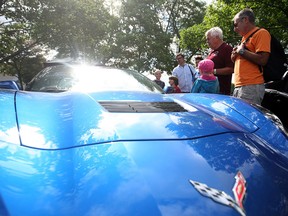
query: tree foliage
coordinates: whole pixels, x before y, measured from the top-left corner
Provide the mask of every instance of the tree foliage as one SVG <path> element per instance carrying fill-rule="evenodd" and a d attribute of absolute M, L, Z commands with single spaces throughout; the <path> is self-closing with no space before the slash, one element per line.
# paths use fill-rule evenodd
<path fill-rule="evenodd" d="M 220 27 L 223 31 L 224 36 L 224 40 L 232 45 L 236 45 L 240 41 L 240 36 L 235 33 L 233 29 L 232 20 L 235 15 L 241 10 L 247 7 L 251 8 L 254 12 L 257 20 L 257 26 L 265 28 L 268 30 L 281 41 L 282 45 L 287 48 L 288 42 L 287 38 L 288 30 L 288 0 L 271 1 L 265 0 L 253 0 L 249 1 L 245 0 L 239 0 L 235 1 L 229 0 L 217 0 L 207 7 L 206 13 L 204 18 L 203 23 L 188 28 L 181 31 L 181 45 L 182 49 L 187 49 L 192 51 L 203 50 L 208 48 L 204 37 L 205 32 L 212 27 L 216 26 Z"/>
<path fill-rule="evenodd" d="M 78 57 L 80 53 L 85 58 L 95 58 L 100 59 L 103 55 L 100 51 L 105 44 L 110 35 L 111 24 L 114 20 L 105 8 L 102 0 L 84 0 L 80 1 L 72 0 L 49 0 L 46 1 L 40 0 L 20 1 L 1 1 L 1 18 L 5 17 L 0 25 L 1 37 L 0 57 L 1 67 L 4 68 L 9 65 L 9 73 L 12 73 L 11 66 L 14 61 L 20 59 L 23 55 L 27 58 L 35 59 L 35 55 L 42 55 L 45 50 L 38 50 L 39 46 L 58 51 L 60 57 L 63 56 Z M 34 72 L 29 70 L 32 75 Z M 19 78 L 22 75 L 18 74 Z"/>
<path fill-rule="evenodd" d="M 112 45 L 112 49 L 110 63 L 122 67 L 126 67 L 134 69 L 140 72 L 148 70 L 155 67 L 164 69 L 165 65 L 169 64 L 171 53 L 169 49 L 169 46 L 171 42 L 171 34 L 165 34 L 163 28 L 163 24 L 158 14 L 161 10 L 160 4 L 151 0 L 128 0 L 122 2 L 122 6 L 120 12 L 119 21 L 120 23 L 118 31 L 115 36 L 115 44 Z"/>
<path fill-rule="evenodd" d="M 201 23 L 204 17 L 205 13 L 204 13 L 206 6 L 206 4 L 201 1 L 191 0 L 192 1 L 182 0 L 174 0 L 170 1 L 166 1 L 163 5 L 164 9 L 164 12 L 168 15 L 163 17 L 167 17 L 167 30 L 174 33 L 178 38 L 181 38 L 180 31 L 187 28 L 199 23 Z"/>
<path fill-rule="evenodd" d="M 140 72 L 153 70 L 157 68 L 167 71 L 171 71 L 175 64 L 174 53 L 170 46 L 174 38 L 180 41 L 181 50 L 190 55 L 207 50 L 204 34 L 206 30 L 214 26 L 222 27 L 224 34 L 224 38 L 228 43 L 235 44 L 240 38 L 232 29 L 232 18 L 239 10 L 250 6 L 255 12 L 259 26 L 266 28 L 278 38 L 287 46 L 287 29 L 288 24 L 287 11 L 288 0 L 271 1 L 265 0 L 239 0 L 235 1 L 229 0 L 215 0 L 211 5 L 207 6 L 201 0 L 161 0 L 157 1 L 149 0 L 120 0 L 116 1 L 108 0 L 2 0 L 0 4 L 0 30 L 1 34 L 0 47 L 0 53 L 1 71 L 12 74 L 16 71 L 21 72 L 18 76 L 23 77 L 23 81 L 32 76 L 44 60 L 46 50 L 56 50 L 59 57 L 78 57 L 97 60 L 105 64 L 134 69 Z M 33 62 L 37 67 L 30 66 L 30 70 L 25 70 L 24 67 L 29 67 L 27 62 Z"/>
<path fill-rule="evenodd" d="M 17 25 L 20 26 L 18 32 L 21 36 L 14 35 L 12 41 L 6 33 L 7 39 L 2 41 L 2 55 L 0 60 L 2 63 L 10 61 L 19 54 L 28 53 L 26 50 L 30 50 L 37 46 L 44 46 L 58 51 L 58 57 L 79 57 L 87 59 L 95 59 L 105 64 L 134 69 L 140 72 L 159 68 L 163 70 L 171 70 L 174 63 L 174 54 L 171 50 L 170 46 L 174 35 L 180 36 L 179 32 L 181 28 L 186 28 L 202 21 L 204 14 L 203 8 L 205 4 L 195 0 L 191 1 L 181 0 L 162 0 L 158 1 L 148 0 L 119 0 L 118 3 L 121 3 L 118 8 L 113 7 L 113 13 L 111 13 L 111 7 L 107 7 L 107 1 L 101 0 L 19 0 L 15 1 L 11 0 L 3 1 L 1 13 L 6 19 L 11 21 L 9 25 L 1 25 L 1 32 L 6 32 L 10 29 L 15 30 Z M 21 39 L 22 37 L 22 43 L 17 41 Z"/>
<path fill-rule="evenodd" d="M 115 62 L 118 66 L 125 67 L 129 67 L 141 72 L 157 68 L 164 70 L 170 71 L 174 65 L 174 54 L 171 49 L 171 45 L 174 35 L 179 35 L 179 29 L 189 26 L 202 21 L 204 14 L 200 7 L 205 4 L 194 1 L 176 0 L 172 1 L 134 0 L 124 0 L 122 4 L 119 15 L 120 26 L 119 31 L 116 35 L 116 41 L 113 47 L 113 57 L 109 59 L 111 63 Z"/>

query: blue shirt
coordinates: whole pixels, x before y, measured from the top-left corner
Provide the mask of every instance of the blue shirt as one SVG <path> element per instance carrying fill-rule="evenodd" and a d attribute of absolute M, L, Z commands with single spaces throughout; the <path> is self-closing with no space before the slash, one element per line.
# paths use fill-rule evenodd
<path fill-rule="evenodd" d="M 191 93 L 219 93 L 219 82 L 217 76 L 215 80 L 205 80 L 201 78 L 198 78 L 194 84 L 192 88 Z"/>

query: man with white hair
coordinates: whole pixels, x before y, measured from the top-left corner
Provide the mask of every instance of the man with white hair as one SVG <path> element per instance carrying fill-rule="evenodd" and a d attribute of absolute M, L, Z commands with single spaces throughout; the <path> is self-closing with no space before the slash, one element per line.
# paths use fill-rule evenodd
<path fill-rule="evenodd" d="M 231 93 L 231 84 L 232 74 L 234 70 L 234 64 L 231 59 L 231 55 L 233 48 L 229 45 L 223 41 L 223 31 L 218 27 L 214 27 L 210 29 L 205 33 L 205 34 L 208 46 L 211 48 L 211 52 L 209 54 L 207 58 L 213 61 L 214 63 L 214 75 L 218 77 L 219 82 L 220 86 L 220 93 L 223 94 L 230 95 Z"/>

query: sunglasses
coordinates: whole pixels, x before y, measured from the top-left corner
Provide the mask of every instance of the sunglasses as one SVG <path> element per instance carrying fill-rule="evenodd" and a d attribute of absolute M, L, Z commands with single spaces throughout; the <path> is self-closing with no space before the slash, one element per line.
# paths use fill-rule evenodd
<path fill-rule="evenodd" d="M 233 24 L 234 27 L 237 28 L 239 23 L 244 19 L 242 18 L 246 18 L 245 17 L 241 17 L 238 22 L 234 23 Z"/>

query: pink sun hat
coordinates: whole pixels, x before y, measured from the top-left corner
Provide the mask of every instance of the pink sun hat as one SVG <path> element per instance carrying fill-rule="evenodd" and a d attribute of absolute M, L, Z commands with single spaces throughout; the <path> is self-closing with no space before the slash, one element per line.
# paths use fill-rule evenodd
<path fill-rule="evenodd" d="M 212 72 L 213 74 L 214 66 L 214 62 L 212 60 L 208 59 L 203 59 L 205 60 L 201 60 L 198 65 L 198 67 L 201 72 L 208 73 Z"/>

